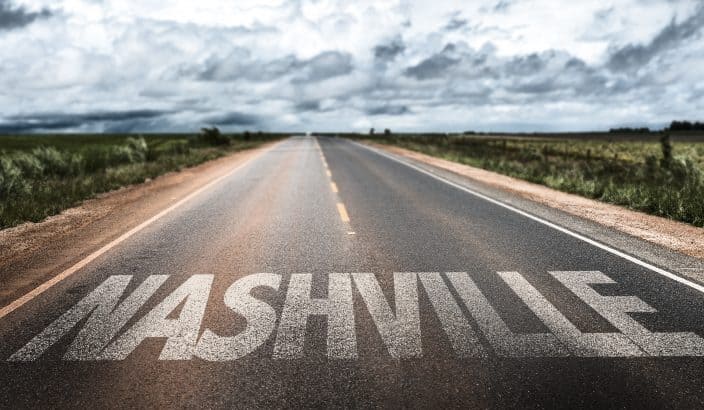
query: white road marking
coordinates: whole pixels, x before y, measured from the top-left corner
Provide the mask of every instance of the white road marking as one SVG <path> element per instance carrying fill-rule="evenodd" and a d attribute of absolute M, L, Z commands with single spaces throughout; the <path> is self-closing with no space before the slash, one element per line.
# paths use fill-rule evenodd
<path fill-rule="evenodd" d="M 99 356 L 99 360 L 123 360 L 147 338 L 168 338 L 160 355 L 160 360 L 189 360 L 193 357 L 202 321 L 205 311 L 214 275 L 193 275 L 166 298 L 157 306 L 113 342 Z M 168 318 L 182 302 L 183 306 L 178 317 L 174 319 Z"/>
<path fill-rule="evenodd" d="M 580 234 L 519 209 L 513 206 L 446 179 L 443 177 L 372 147 L 353 141 L 349 142 L 353 144 L 413 169 L 456 188 L 477 197 L 502 207 L 580 240 L 645 268 L 700 292 L 704 293 L 704 285 L 699 284 L 682 277 L 604 244 Z"/>
<path fill-rule="evenodd" d="M 513 333 L 466 272 L 452 272 L 447 274 L 448 279 L 457 292 L 461 300 L 477 323 L 482 332 L 499 356 L 510 357 L 552 357 L 567 356 L 568 352 L 555 336 L 549 333 L 519 334 Z"/>
<path fill-rule="evenodd" d="M 486 356 L 485 352 L 475 332 L 462 312 L 460 307 L 442 278 L 439 273 L 419 273 L 418 276 L 442 325 L 443 329 L 447 335 L 456 354 L 460 357 L 481 357 Z"/>
<path fill-rule="evenodd" d="M 384 295 L 374 275 L 370 273 L 352 273 L 354 281 L 391 356 L 396 359 L 403 358 L 422 357 L 422 350 L 420 320 L 418 297 L 417 277 L 415 273 L 394 273 L 395 313 L 391 308 Z"/>
<path fill-rule="evenodd" d="M 648 330 L 630 316 L 629 313 L 653 313 L 657 312 L 654 308 L 635 296 L 602 296 L 589 286 L 593 284 L 615 284 L 616 282 L 599 271 L 586 271 L 582 272 L 549 272 L 557 279 L 613 325 L 650 355 L 655 356 L 704 356 L 704 339 L 691 332 L 663 333 L 655 333 Z"/>
<path fill-rule="evenodd" d="M 196 356 L 209 361 L 229 361 L 238 359 L 251 353 L 264 343 L 275 329 L 277 313 L 270 305 L 251 296 L 250 292 L 254 289 L 260 287 L 267 287 L 278 291 L 281 280 L 281 275 L 263 273 L 243 277 L 229 287 L 224 296 L 224 302 L 232 311 L 242 316 L 247 322 L 245 330 L 234 336 L 219 336 L 207 328 L 197 344 Z"/>
<path fill-rule="evenodd" d="M 0 320 L 6 316 L 43 293 L 52 287 L 78 271 L 108 251 L 126 240 L 169 213 L 223 180 L 229 177 L 264 154 L 272 150 L 284 141 L 282 141 L 262 150 L 257 154 L 241 163 L 225 174 L 215 179 L 204 185 L 172 205 L 133 228 L 128 231 L 67 269 L 48 280 L 26 294 L 22 296 L 0 310 Z"/>
<path fill-rule="evenodd" d="M 329 290 L 327 299 L 314 299 L 310 297 L 312 274 L 293 274 L 289 283 L 285 305 L 282 313 L 274 348 L 273 358 L 278 359 L 292 359 L 304 357 L 304 343 L 307 320 L 310 315 L 323 315 L 327 317 L 327 351 L 328 357 L 336 359 L 353 359 L 357 357 L 357 350 L 351 282 L 349 273 L 334 273 L 329 275 Z"/>
<path fill-rule="evenodd" d="M 68 360 L 94 360 L 97 355 L 166 279 L 166 275 L 150 276 L 116 310 L 117 303 L 133 277 L 128 275 L 118 275 L 110 277 L 41 332 L 22 348 L 10 357 L 8 361 L 31 361 L 35 360 L 70 331 L 80 322 L 89 316 L 88 321 L 69 348 L 64 358 Z"/>
<path fill-rule="evenodd" d="M 496 273 L 550 331 L 543 333 L 513 333 L 466 272 L 451 272 L 444 275 L 458 295 L 457 299 L 440 273 L 393 273 L 393 299 L 388 301 L 375 275 L 370 273 L 335 273 L 328 275 L 328 298 L 311 298 L 312 274 L 291 274 L 277 330 L 277 311 L 269 304 L 252 296 L 252 290 L 261 286 L 279 291 L 282 276 L 265 273 L 250 275 L 238 280 L 226 290 L 224 304 L 246 321 L 246 329 L 233 336 L 220 336 L 208 329 L 198 338 L 214 275 L 193 275 L 133 325 L 119 334 L 134 315 L 166 280 L 164 275 L 149 276 L 134 292 L 118 304 L 132 277 L 123 275 L 110 277 L 10 357 L 7 361 L 33 361 L 68 334 L 82 321 L 86 322 L 65 353 L 64 360 L 123 360 L 147 338 L 167 338 L 159 357 L 163 360 L 187 360 L 197 357 L 211 361 L 233 361 L 250 354 L 265 344 L 276 330 L 273 359 L 300 359 L 305 357 L 305 341 L 309 316 L 325 316 L 327 320 L 327 356 L 331 359 L 355 360 L 358 356 L 356 327 L 352 287 L 354 283 L 390 356 L 395 359 L 423 357 L 419 296 L 419 287 L 423 288 L 453 351 L 460 358 L 488 356 L 491 351 L 502 357 L 628 357 L 649 356 L 704 357 L 704 339 L 693 332 L 651 332 L 629 314 L 634 313 L 656 313 L 655 309 L 635 296 L 603 296 L 590 287 L 595 284 L 615 284 L 605 274 L 596 271 L 550 272 L 564 287 L 564 291 L 573 293 L 614 327 L 618 332 L 582 332 L 518 272 L 500 272 Z M 183 306 L 175 319 L 171 318 L 179 306 Z M 470 315 L 464 314 L 460 302 Z M 435 334 L 437 329 L 424 329 Z"/>
<path fill-rule="evenodd" d="M 67 360 L 96 360 L 100 353 L 155 292 L 161 287 L 168 277 L 167 275 L 153 275 L 146 278 L 142 284 L 112 312 L 106 310 L 97 310 L 93 313 L 69 348 L 64 357 Z"/>
<path fill-rule="evenodd" d="M 560 341 L 564 343 L 574 356 L 587 357 L 621 357 L 640 356 L 644 354 L 641 349 L 637 346 L 626 336 L 620 333 L 583 333 L 548 301 L 524 278 L 517 272 L 498 272 L 499 275 L 519 297 Z"/>

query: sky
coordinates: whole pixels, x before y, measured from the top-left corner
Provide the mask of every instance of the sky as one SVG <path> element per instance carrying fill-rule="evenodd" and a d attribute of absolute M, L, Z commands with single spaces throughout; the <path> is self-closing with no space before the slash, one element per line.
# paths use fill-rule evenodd
<path fill-rule="evenodd" d="M 397 131 L 584 131 L 626 126 L 663 127 L 672 120 L 701 120 L 704 115 L 704 0 L 615 0 L 357 1 L 313 0 L 223 1 L 0 0 L 0 133 L 35 132 L 124 132 L 193 131 L 212 124 L 228 131 L 366 131 L 372 127 Z"/>

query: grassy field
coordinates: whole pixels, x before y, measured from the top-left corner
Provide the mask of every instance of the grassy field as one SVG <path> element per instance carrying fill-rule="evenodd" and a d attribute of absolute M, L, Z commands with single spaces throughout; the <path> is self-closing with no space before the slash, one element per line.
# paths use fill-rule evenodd
<path fill-rule="evenodd" d="M 40 135 L 0 136 L 0 229 L 14 226 L 26 221 L 39 221 L 96 195 L 131 184 L 139 183 L 162 174 L 208 161 L 235 151 L 253 147 L 282 136 L 274 134 L 218 135 L 214 137 L 202 133 L 198 135 L 173 134 L 134 136 L 122 135 Z"/>
<path fill-rule="evenodd" d="M 544 136 L 538 135 L 503 136 L 481 135 L 411 135 L 407 134 L 393 135 L 357 136 L 379 143 L 391 144 L 450 160 L 538 183 L 549 187 L 689 223 L 700 227 L 704 226 L 704 145 L 701 136 L 673 134 L 669 141 L 660 141 L 662 134 L 616 136 L 605 134 L 591 134 L 593 138 L 577 137 L 573 134 Z"/>

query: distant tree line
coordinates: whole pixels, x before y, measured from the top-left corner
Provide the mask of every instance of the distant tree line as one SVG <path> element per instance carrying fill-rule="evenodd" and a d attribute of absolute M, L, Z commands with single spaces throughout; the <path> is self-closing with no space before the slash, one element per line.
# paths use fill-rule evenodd
<path fill-rule="evenodd" d="M 682 121 L 672 121 L 669 127 L 667 127 L 662 131 L 704 131 L 704 123 L 700 122 Z M 621 127 L 619 128 L 612 128 L 608 131 L 611 133 L 631 133 L 644 134 L 652 132 L 652 130 L 646 127 Z"/>
<path fill-rule="evenodd" d="M 619 128 L 612 128 L 608 131 L 611 133 L 631 133 L 644 134 L 649 133 L 652 131 L 647 127 L 636 128 L 626 127 L 621 127 Z"/>
<path fill-rule="evenodd" d="M 671 131 L 704 131 L 704 123 L 700 122 L 680 121 L 673 121 L 668 129 Z"/>
<path fill-rule="evenodd" d="M 388 136 L 392 134 L 391 130 L 387 128 L 384 131 L 384 135 Z M 369 135 L 375 135 L 375 128 L 370 128 L 369 133 Z"/>

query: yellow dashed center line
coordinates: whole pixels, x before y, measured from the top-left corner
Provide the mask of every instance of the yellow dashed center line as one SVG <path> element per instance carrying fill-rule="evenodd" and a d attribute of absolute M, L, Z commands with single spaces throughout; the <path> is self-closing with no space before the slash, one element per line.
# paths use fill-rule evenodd
<path fill-rule="evenodd" d="M 340 203 L 337 203 L 338 212 L 339 212 L 341 220 L 344 222 L 350 222 L 349 216 L 345 207 L 344 204 Z"/>
<path fill-rule="evenodd" d="M 336 184 L 332 179 L 332 174 L 324 154 L 322 150 L 316 141 L 317 146 L 316 148 L 320 155 L 320 157 L 325 169 L 327 177 L 331 179 L 330 182 L 330 186 L 333 193 L 338 194 L 339 190 Z M 350 223 L 350 218 L 345 206 L 342 202 L 337 202 L 337 208 L 342 222 L 346 223 Z M 357 233 L 351 230 L 346 232 L 349 235 L 354 235 Z"/>

